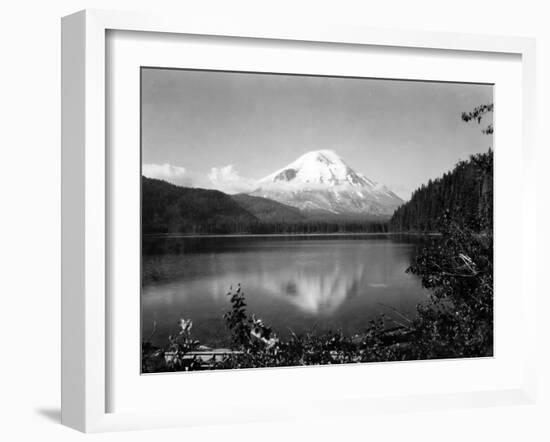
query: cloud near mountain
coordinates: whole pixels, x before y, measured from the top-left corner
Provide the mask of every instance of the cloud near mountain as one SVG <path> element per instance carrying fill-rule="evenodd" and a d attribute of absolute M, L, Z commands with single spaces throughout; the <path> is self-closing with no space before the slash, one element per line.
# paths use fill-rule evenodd
<path fill-rule="evenodd" d="M 252 192 L 256 188 L 255 180 L 249 179 L 241 176 L 234 165 L 230 164 L 225 166 L 217 167 L 212 167 L 208 173 L 204 174 L 190 171 L 183 167 L 171 165 L 167 163 L 161 164 L 150 163 L 143 165 L 142 174 L 149 178 L 159 179 L 180 186 L 202 188 L 218 190 L 229 194 L 244 193 Z"/>
<path fill-rule="evenodd" d="M 255 180 L 248 179 L 241 176 L 240 175 L 233 165 L 228 165 L 223 167 L 213 167 L 207 176 L 211 183 L 215 186 L 214 188 L 231 194 L 236 193 L 246 193 L 254 191 L 256 187 L 256 183 Z"/>
<path fill-rule="evenodd" d="M 164 180 L 173 184 L 184 186 L 192 185 L 192 180 L 188 172 L 184 167 L 174 166 L 167 163 L 162 164 L 143 164 L 142 169 L 142 174 L 147 177 Z"/>

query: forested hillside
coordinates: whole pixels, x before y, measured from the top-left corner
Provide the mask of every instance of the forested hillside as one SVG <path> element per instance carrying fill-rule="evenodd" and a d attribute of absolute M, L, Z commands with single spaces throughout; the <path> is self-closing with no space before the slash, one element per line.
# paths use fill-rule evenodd
<path fill-rule="evenodd" d="M 411 231 L 432 232 L 438 229 L 440 218 L 445 214 L 460 225 L 467 226 L 472 229 L 478 231 L 492 228 L 493 210 L 493 153 L 491 149 L 486 153 L 474 155 L 467 160 L 459 162 L 452 171 L 446 173 L 440 178 L 430 181 L 415 191 L 410 200 L 395 211 L 390 221 L 390 231 Z"/>
<path fill-rule="evenodd" d="M 211 190 L 181 187 L 159 180 L 142 177 L 142 230 L 143 234 L 158 233 L 231 233 L 248 231 L 250 225 L 256 224 L 260 221 L 244 209 L 228 195 L 216 190 Z"/>
<path fill-rule="evenodd" d="M 262 197 L 252 196 L 245 194 L 238 194 L 231 196 L 240 206 L 263 222 L 271 222 L 276 223 L 289 222 L 294 223 L 302 221 L 306 219 L 305 215 L 302 214 L 299 209 Z"/>

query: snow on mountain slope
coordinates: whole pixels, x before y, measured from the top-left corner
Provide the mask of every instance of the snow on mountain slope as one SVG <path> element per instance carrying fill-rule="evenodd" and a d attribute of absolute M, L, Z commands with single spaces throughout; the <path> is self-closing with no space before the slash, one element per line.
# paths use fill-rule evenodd
<path fill-rule="evenodd" d="M 330 150 L 320 150 L 306 153 L 289 165 L 258 181 L 258 188 L 250 194 L 267 198 L 295 207 L 307 212 L 330 213 L 340 215 L 382 215 L 389 216 L 403 201 L 386 187 L 371 180 L 351 168 L 334 152 Z"/>

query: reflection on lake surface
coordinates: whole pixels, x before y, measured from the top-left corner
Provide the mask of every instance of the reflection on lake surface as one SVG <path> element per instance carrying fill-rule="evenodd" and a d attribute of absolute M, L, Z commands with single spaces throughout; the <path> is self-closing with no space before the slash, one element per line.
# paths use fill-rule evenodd
<path fill-rule="evenodd" d="M 427 294 L 416 277 L 405 272 L 423 239 L 417 237 L 398 235 L 358 235 L 352 236 L 250 237 L 144 238 L 142 305 L 143 336 L 147 337 L 151 333 L 153 321 L 157 321 L 157 330 L 152 341 L 158 344 L 165 343 L 168 335 L 177 331 L 177 319 L 184 317 L 193 319 L 193 336 L 205 344 L 219 345 L 226 341 L 227 335 L 222 315 L 230 306 L 227 292 L 230 286 L 242 285 L 246 297 L 248 311 L 263 319 L 280 335 L 287 335 L 290 329 L 295 332 L 338 330 L 351 334 L 362 332 L 371 320 L 383 313 L 392 318 L 394 308 L 413 317 L 417 304 L 425 299 Z"/>

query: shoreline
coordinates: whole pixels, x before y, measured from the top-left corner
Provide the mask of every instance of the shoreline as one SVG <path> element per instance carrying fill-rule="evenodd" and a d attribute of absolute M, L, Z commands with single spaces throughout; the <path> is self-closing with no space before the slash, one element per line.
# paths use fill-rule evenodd
<path fill-rule="evenodd" d="M 228 238 L 233 237 L 237 238 L 252 237 L 331 237 L 354 236 L 394 236 L 399 235 L 422 236 L 441 236 L 441 233 L 435 232 L 340 232 L 336 233 L 293 233 L 289 234 L 285 233 L 261 234 L 236 233 L 234 234 L 156 234 L 142 234 L 143 238 L 157 239 L 170 238 Z"/>

